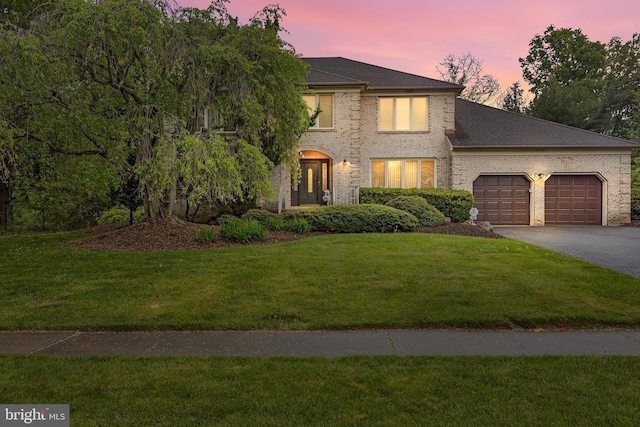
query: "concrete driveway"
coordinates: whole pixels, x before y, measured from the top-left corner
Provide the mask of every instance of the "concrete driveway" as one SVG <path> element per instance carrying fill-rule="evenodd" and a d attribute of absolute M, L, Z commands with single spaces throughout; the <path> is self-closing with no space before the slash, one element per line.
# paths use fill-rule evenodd
<path fill-rule="evenodd" d="M 557 226 L 529 227 L 494 226 L 494 232 L 508 238 L 522 241 L 536 245 L 624 273 L 640 278 L 640 227 Z"/>

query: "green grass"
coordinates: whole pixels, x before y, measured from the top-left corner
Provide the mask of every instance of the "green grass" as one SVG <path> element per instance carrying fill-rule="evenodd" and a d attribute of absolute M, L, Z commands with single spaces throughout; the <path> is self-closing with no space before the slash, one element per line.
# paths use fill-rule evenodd
<path fill-rule="evenodd" d="M 640 325 L 640 280 L 531 245 L 515 241 L 416 233 L 400 234 L 325 235 L 282 244 L 193 251 L 138 252 L 122 253 L 64 248 L 57 244 L 78 236 L 62 234 L 0 238 L 0 330 L 49 329 L 110 330 L 227 329 L 333 329 L 387 327 L 543 327 L 563 325 L 576 327 Z"/>
<path fill-rule="evenodd" d="M 65 403 L 70 405 L 71 425 L 84 426 L 344 426 L 349 425 L 388 426 L 439 425 L 472 426 L 502 426 L 637 425 L 640 418 L 640 357 L 524 357 L 518 358 L 490 357 L 355 357 L 334 359 L 312 358 L 141 358 L 107 357 L 69 358 L 38 356 L 0 356 L 0 393 L 3 402 L 36 403 Z"/>

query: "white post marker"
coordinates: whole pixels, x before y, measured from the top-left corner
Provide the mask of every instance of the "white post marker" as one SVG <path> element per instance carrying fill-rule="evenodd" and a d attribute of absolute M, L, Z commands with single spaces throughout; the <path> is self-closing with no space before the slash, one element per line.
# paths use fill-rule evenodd
<path fill-rule="evenodd" d="M 477 208 L 473 207 L 474 208 L 471 208 L 469 212 L 470 216 L 471 223 L 474 224 L 474 221 L 478 219 L 477 218 L 479 212 Z"/>

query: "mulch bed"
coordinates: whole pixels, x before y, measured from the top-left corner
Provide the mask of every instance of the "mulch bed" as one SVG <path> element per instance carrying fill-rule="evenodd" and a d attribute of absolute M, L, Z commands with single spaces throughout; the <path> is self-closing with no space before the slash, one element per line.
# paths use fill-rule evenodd
<path fill-rule="evenodd" d="M 200 229 L 209 225 L 184 222 L 169 222 L 158 223 L 142 223 L 130 225 L 126 223 L 101 225 L 77 231 L 81 234 L 95 234 L 92 236 L 63 243 L 65 247 L 94 249 L 118 251 L 147 251 L 204 249 L 239 246 L 274 244 L 316 236 L 329 233 L 317 232 L 311 232 L 302 234 L 285 231 L 268 231 L 266 239 L 243 244 L 227 241 L 219 237 L 213 243 L 203 243 L 197 240 L 195 236 Z M 474 225 L 453 223 L 444 226 L 418 229 L 414 232 L 447 234 L 488 238 L 503 238 L 502 236 Z"/>

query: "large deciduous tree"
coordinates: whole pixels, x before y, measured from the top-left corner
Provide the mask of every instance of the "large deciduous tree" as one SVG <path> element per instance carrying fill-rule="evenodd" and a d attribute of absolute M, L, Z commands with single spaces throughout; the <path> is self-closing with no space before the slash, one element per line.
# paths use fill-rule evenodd
<path fill-rule="evenodd" d="M 531 90 L 535 96 L 531 104 L 531 115 L 618 137 L 633 139 L 640 123 L 636 120 L 638 107 L 636 96 L 639 92 L 640 84 L 640 35 L 635 34 L 631 40 L 624 43 L 616 36 L 606 45 L 597 41 L 592 41 L 578 29 L 565 28 L 557 29 L 550 25 L 543 35 L 536 35 L 530 43 L 529 54 L 520 60 L 524 78 L 531 86 Z"/>
<path fill-rule="evenodd" d="M 466 87 L 462 93 L 461 98 L 480 103 L 488 103 L 498 94 L 500 85 L 497 80 L 490 74 L 483 74 L 483 61 L 475 57 L 470 53 L 458 56 L 452 54 L 445 57 L 441 63 L 436 68 L 443 80 Z"/>
<path fill-rule="evenodd" d="M 524 79 L 531 85 L 532 92 L 536 95 L 540 93 L 550 84 L 555 83 L 565 86 L 575 81 L 584 80 L 600 81 L 606 72 L 606 48 L 601 42 L 591 42 L 585 34 L 579 29 L 573 29 L 567 28 L 557 29 L 553 26 L 549 26 L 542 36 L 536 35 L 530 42 L 528 56 L 519 59 L 523 72 Z"/>
<path fill-rule="evenodd" d="M 206 10 L 172 8 L 168 0 L 56 0 L 25 29 L 6 21 L 1 30 L 0 64 L 6 72 L 1 76 L 0 111 L 12 112 L 0 116 L 0 152 L 4 153 L 4 163 L 19 166 L 31 155 L 94 156 L 113 171 L 113 183 L 139 182 L 143 197 L 147 221 L 160 221 L 170 218 L 178 181 L 183 183 L 191 202 L 220 202 L 264 195 L 270 191 L 268 176 L 274 164 L 293 159 L 300 135 L 307 129 L 308 110 L 301 96 L 308 70 L 292 48 L 279 37 L 282 9 L 268 6 L 244 26 L 226 12 L 225 0 L 216 1 Z M 203 129 L 202 115 L 206 111 L 232 125 L 233 132 L 222 132 L 222 128 Z M 10 173 L 11 167 L 4 167 L 4 174 Z"/>

